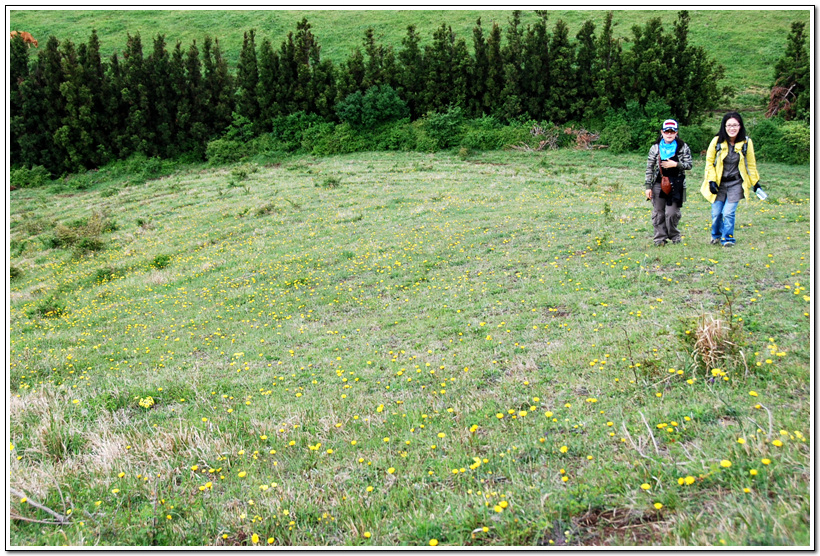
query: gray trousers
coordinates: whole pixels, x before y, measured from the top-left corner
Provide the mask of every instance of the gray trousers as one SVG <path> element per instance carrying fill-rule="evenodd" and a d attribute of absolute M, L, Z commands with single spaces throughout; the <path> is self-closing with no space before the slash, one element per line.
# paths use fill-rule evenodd
<path fill-rule="evenodd" d="M 666 199 L 660 198 L 661 191 L 659 181 L 652 186 L 652 201 L 653 205 L 652 218 L 652 222 L 654 229 L 654 242 L 657 244 L 667 241 L 677 242 L 681 240 L 681 235 L 677 227 L 681 217 L 680 207 L 675 203 L 667 206 Z"/>

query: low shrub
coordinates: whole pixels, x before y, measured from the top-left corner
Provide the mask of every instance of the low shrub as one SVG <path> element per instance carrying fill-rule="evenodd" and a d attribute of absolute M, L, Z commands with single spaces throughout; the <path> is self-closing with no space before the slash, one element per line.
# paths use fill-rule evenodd
<path fill-rule="evenodd" d="M 336 112 L 340 120 L 357 129 L 371 129 L 382 124 L 403 119 L 409 115 L 409 110 L 406 103 L 390 85 L 371 86 L 365 93 L 358 91 L 350 94 L 336 105 Z"/>
<path fill-rule="evenodd" d="M 237 163 L 250 154 L 246 143 L 227 139 L 217 139 L 208 143 L 206 147 L 206 159 L 213 166 Z"/>
<path fill-rule="evenodd" d="M 150 265 L 152 267 L 158 269 L 162 269 L 170 265 L 171 261 L 171 257 L 166 254 L 162 254 L 155 256 Z"/>
<path fill-rule="evenodd" d="M 50 173 L 42 166 L 37 165 L 31 168 L 18 168 L 10 170 L 10 185 L 15 188 L 31 188 L 43 186 L 51 179 Z"/>
<path fill-rule="evenodd" d="M 56 294 L 51 294 L 49 297 L 42 300 L 31 309 L 29 310 L 28 315 L 30 317 L 38 316 L 42 318 L 56 318 L 66 314 L 66 306 L 63 300 Z"/>
<path fill-rule="evenodd" d="M 433 140 L 437 150 L 447 149 L 459 144 L 462 138 L 465 118 L 464 112 L 462 108 L 457 106 L 450 107 L 446 113 L 435 112 L 429 113 L 422 118 L 421 122 L 421 126 L 429 138 Z"/>

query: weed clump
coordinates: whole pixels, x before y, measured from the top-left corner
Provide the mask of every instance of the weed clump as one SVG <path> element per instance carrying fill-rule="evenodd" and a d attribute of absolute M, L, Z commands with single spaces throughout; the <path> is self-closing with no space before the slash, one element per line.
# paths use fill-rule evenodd
<path fill-rule="evenodd" d="M 28 312 L 28 316 L 31 317 L 38 316 L 42 318 L 56 318 L 65 314 L 66 310 L 66 305 L 56 294 L 52 294 L 47 298 L 38 303 L 35 307 Z"/>
<path fill-rule="evenodd" d="M 158 269 L 162 269 L 170 265 L 171 259 L 170 255 L 164 254 L 156 255 L 150 264 L 151 267 Z"/>
<path fill-rule="evenodd" d="M 329 176 L 322 181 L 317 183 L 316 182 L 316 187 L 320 187 L 328 189 L 333 189 L 338 188 L 341 182 L 340 178 L 336 176 Z"/>

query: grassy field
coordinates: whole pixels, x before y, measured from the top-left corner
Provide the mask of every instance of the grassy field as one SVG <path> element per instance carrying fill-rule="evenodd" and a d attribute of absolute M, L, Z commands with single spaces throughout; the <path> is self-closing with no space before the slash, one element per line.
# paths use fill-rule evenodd
<path fill-rule="evenodd" d="M 127 34 L 141 34 L 146 55 L 150 52 L 153 37 L 162 32 L 171 46 L 180 40 L 184 47 L 208 34 L 219 39 L 232 68 L 236 66 L 244 32 L 254 28 L 257 32 L 257 45 L 269 38 L 277 48 L 290 32 L 295 32 L 297 22 L 307 17 L 326 57 L 338 64 L 346 60 L 355 47 L 361 47 L 365 29 L 372 27 L 382 42 L 400 50 L 409 25 L 416 25 L 424 44 L 432 44 L 432 32 L 445 22 L 472 48 L 472 29 L 480 16 L 487 35 L 494 21 L 506 30 L 511 11 L 485 10 L 374 10 L 361 11 L 339 10 L 185 10 L 10 10 L 10 28 L 29 31 L 43 43 L 49 35 L 77 43 L 86 42 L 93 28 L 99 32 L 103 54 L 124 50 Z M 691 10 L 690 36 L 693 44 L 705 47 L 710 56 L 726 67 L 727 83 L 735 87 L 745 104 L 765 94 L 771 85 L 773 66 L 783 54 L 791 22 L 809 20 L 810 10 Z M 615 37 L 632 38 L 632 25 L 643 25 L 651 17 L 660 17 L 669 30 L 677 17 L 676 10 L 618 10 L 614 12 Z M 592 20 L 600 33 L 606 16 L 606 10 L 550 10 L 550 29 L 559 18 L 566 22 L 573 38 L 585 21 Z M 534 22 L 536 15 L 528 9 L 522 13 L 523 24 Z"/>
<path fill-rule="evenodd" d="M 735 249 L 708 245 L 709 206 L 697 192 L 704 161 L 696 161 L 682 217 L 683 244 L 655 249 L 642 188 L 644 156 L 565 150 L 542 153 L 495 152 L 478 155 L 379 153 L 320 158 L 294 157 L 229 167 L 182 166 L 170 176 L 149 180 L 103 168 L 84 191 L 58 184 L 10 193 L 9 468 L 12 545 L 715 545 L 806 545 L 810 544 L 811 414 L 810 351 L 811 209 L 809 167 L 766 164 L 759 169 L 771 198 L 740 205 Z"/>

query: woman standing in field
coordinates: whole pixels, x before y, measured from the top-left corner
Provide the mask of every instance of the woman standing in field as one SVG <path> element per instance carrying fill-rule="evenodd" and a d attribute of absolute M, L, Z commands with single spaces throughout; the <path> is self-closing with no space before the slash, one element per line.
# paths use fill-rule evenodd
<path fill-rule="evenodd" d="M 711 141 L 707 151 L 704 180 L 701 187 L 701 193 L 712 204 L 711 213 L 711 244 L 721 243 L 725 247 L 734 246 L 735 213 L 740 200 L 749 198 L 749 189 L 752 188 L 761 199 L 766 197 L 760 188 L 753 145 L 746 133 L 742 118 L 737 112 L 729 112 L 723 117 L 718 135 Z"/>
<path fill-rule="evenodd" d="M 664 246 L 668 240 L 675 244 L 680 243 L 681 235 L 677 227 L 681 217 L 681 208 L 685 199 L 685 171 L 691 169 L 693 164 L 690 149 L 678 136 L 678 125 L 675 120 L 669 119 L 663 123 L 658 140 L 650 147 L 647 162 L 645 185 L 647 199 L 653 203 L 652 220 L 654 231 L 654 242 L 656 246 Z M 669 179 L 671 189 L 665 192 L 661 186 L 664 177 Z"/>

